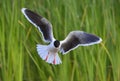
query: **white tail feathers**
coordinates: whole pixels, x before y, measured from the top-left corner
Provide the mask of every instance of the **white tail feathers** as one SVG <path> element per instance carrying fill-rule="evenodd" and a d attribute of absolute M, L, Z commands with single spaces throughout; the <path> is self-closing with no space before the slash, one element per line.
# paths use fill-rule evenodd
<path fill-rule="evenodd" d="M 38 44 L 37 47 L 37 51 L 40 57 L 47 62 L 53 64 L 58 64 L 62 63 L 58 55 L 58 53 L 56 53 L 50 52 L 47 45 L 42 45 Z"/>

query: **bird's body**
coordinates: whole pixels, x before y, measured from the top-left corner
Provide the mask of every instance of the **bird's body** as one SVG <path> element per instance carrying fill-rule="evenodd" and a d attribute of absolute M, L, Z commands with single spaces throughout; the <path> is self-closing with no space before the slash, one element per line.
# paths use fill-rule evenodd
<path fill-rule="evenodd" d="M 54 41 L 52 42 L 48 45 L 42 45 L 38 44 L 37 47 L 38 54 L 42 57 L 42 59 L 49 63 L 55 64 L 59 64 L 62 63 L 58 55 L 58 52 L 60 48 L 60 45 L 56 47 L 54 43 L 57 41 Z"/>
<path fill-rule="evenodd" d="M 52 24 L 45 18 L 26 8 L 22 8 L 22 12 L 30 23 L 31 23 L 36 27 L 38 28 L 42 35 L 43 39 L 43 41 L 51 43 L 49 45 L 45 45 L 37 44 L 37 51 L 41 58 L 47 62 L 53 64 L 61 64 L 62 62 L 58 55 L 59 50 L 62 54 L 65 54 L 74 49 L 78 47 L 79 46 L 87 46 L 100 43 L 102 40 L 101 38 L 92 34 L 87 33 L 82 31 L 74 31 L 70 32 L 66 38 L 64 40 L 60 41 L 55 39 L 53 35 L 52 28 Z"/>

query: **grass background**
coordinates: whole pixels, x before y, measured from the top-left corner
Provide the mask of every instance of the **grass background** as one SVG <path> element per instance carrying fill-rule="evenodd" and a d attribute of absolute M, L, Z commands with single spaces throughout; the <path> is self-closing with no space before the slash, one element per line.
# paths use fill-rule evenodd
<path fill-rule="evenodd" d="M 120 81 L 120 25 L 120 0 L 0 0 L 0 81 Z M 66 55 L 62 56 L 64 55 L 59 54 L 61 59 L 62 59 L 62 64 L 60 65 L 52 65 L 45 62 L 39 57 L 36 51 L 36 44 L 40 43 L 41 44 L 46 44 L 41 40 L 41 35 L 37 29 L 27 21 L 21 12 L 21 8 L 23 8 L 24 7 L 28 8 L 30 9 L 45 17 L 51 22 L 53 26 L 54 36 L 58 39 L 62 40 L 67 36 L 70 31 L 76 30 L 80 30 L 95 34 L 99 36 L 103 39 L 103 40 L 102 44 L 85 47 L 80 47 L 70 52 Z"/>

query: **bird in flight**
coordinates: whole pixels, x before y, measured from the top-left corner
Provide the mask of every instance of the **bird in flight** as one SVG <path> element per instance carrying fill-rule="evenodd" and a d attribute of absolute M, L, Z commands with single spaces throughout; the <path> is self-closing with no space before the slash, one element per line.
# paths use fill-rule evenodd
<path fill-rule="evenodd" d="M 78 47 L 79 46 L 87 46 L 100 43 L 102 40 L 101 38 L 95 35 L 89 33 L 85 33 L 87 32 L 76 30 L 78 31 L 71 31 L 68 35 L 64 40 L 60 41 L 54 38 L 52 28 L 52 24 L 45 18 L 30 10 L 26 8 L 22 8 L 21 10 L 24 15 L 28 21 L 36 27 L 41 32 L 43 39 L 44 42 L 49 43 L 50 43 L 49 45 L 45 45 L 37 44 L 37 51 L 40 57 L 48 63 L 53 64 L 61 64 L 62 62 L 59 56 L 58 55 L 58 51 L 59 51 L 63 54 L 65 54 L 74 49 Z"/>

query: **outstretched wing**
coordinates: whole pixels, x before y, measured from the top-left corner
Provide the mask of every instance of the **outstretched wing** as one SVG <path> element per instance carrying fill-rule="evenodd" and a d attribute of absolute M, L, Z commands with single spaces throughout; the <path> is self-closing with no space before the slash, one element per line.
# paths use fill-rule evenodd
<path fill-rule="evenodd" d="M 42 34 L 43 38 L 45 42 L 52 42 L 54 39 L 52 29 L 52 24 L 45 18 L 41 16 L 30 10 L 26 8 L 22 8 L 21 10 L 22 12 L 30 23 L 31 23 L 36 27 L 39 29 Z"/>
<path fill-rule="evenodd" d="M 74 31 L 70 32 L 68 36 L 67 36 L 65 40 L 59 42 L 61 42 L 60 52 L 64 54 L 74 49 L 79 46 L 86 46 L 100 43 L 102 40 L 102 39 L 92 34 L 87 33 L 82 31 Z"/>

